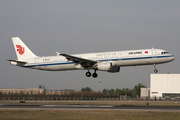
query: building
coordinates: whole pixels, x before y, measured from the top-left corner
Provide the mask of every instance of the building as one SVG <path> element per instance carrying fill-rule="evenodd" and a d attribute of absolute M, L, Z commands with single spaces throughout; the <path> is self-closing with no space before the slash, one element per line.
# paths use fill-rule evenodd
<path fill-rule="evenodd" d="M 180 98 L 180 74 L 151 74 L 150 77 L 150 97 L 152 98 L 156 97 L 157 98 Z"/>
<path fill-rule="evenodd" d="M 39 85 L 40 90 L 41 89 L 45 89 L 45 85 Z"/>
<path fill-rule="evenodd" d="M 30 88 L 28 89 L 0 89 L 0 92 L 3 94 L 14 94 L 16 93 L 21 94 L 19 93 L 28 94 L 26 93 L 31 94 L 41 94 L 45 93 L 45 89 L 44 89 Z"/>
<path fill-rule="evenodd" d="M 141 98 L 149 98 L 150 96 L 150 88 L 141 88 Z"/>
<path fill-rule="evenodd" d="M 147 97 L 160 99 L 161 98 L 167 99 L 170 98 L 168 99 L 175 98 L 180 98 L 180 74 L 150 74 L 150 88 L 141 88 L 141 98 L 147 98 Z"/>
<path fill-rule="evenodd" d="M 67 89 L 63 89 L 65 90 L 46 90 L 46 95 L 69 95 L 70 92 L 74 92 L 76 90 Z"/>
<path fill-rule="evenodd" d="M 51 95 L 69 95 L 69 93 L 75 91 L 70 89 L 60 90 L 48 90 L 40 88 L 28 88 L 26 89 L 0 89 L 0 93 L 5 94 L 31 94 L 36 95 L 40 94 Z"/>

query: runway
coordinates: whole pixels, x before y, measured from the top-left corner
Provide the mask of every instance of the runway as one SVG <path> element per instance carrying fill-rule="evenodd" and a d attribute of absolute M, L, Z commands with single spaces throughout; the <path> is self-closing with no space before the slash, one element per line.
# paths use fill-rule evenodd
<path fill-rule="evenodd" d="M 0 105 L 0 109 L 29 109 L 27 110 L 34 109 L 71 109 L 69 110 L 76 109 L 90 109 L 88 110 L 92 109 L 107 110 L 142 110 L 159 111 L 180 111 L 180 106 L 142 106 L 126 105 L 115 106 L 107 105 L 108 106 L 102 105 Z"/>

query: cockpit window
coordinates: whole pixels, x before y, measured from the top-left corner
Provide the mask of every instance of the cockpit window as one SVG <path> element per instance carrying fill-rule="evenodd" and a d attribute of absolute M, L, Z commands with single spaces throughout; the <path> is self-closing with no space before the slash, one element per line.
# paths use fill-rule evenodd
<path fill-rule="evenodd" d="M 161 54 L 170 54 L 167 52 L 161 52 Z"/>

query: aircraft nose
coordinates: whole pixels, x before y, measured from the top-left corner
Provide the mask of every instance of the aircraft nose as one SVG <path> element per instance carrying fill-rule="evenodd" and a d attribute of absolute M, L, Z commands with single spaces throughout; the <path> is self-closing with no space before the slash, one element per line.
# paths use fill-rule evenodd
<path fill-rule="evenodd" d="M 172 55 L 173 57 L 172 56 L 172 61 L 176 58 L 174 57 L 176 56 Z"/>

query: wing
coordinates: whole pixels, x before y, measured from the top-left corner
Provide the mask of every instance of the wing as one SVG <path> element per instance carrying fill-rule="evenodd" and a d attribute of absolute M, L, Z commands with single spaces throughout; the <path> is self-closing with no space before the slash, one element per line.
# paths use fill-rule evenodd
<path fill-rule="evenodd" d="M 72 61 L 76 63 L 77 64 L 81 64 L 82 66 L 82 67 L 86 68 L 87 67 L 91 67 L 98 62 L 96 61 L 91 60 L 78 57 L 66 54 L 63 53 L 59 55 L 66 57 L 66 58 L 68 61 Z"/>

